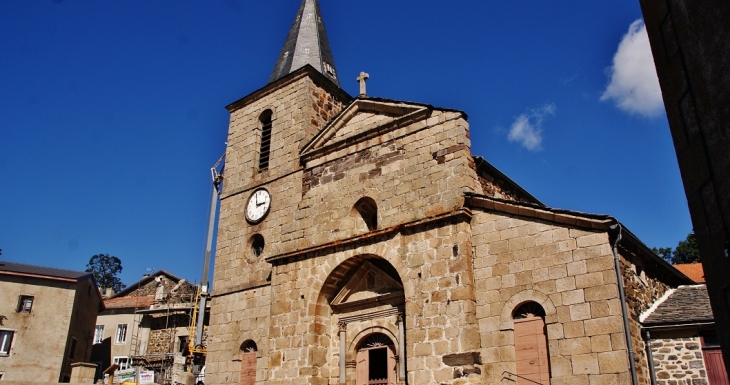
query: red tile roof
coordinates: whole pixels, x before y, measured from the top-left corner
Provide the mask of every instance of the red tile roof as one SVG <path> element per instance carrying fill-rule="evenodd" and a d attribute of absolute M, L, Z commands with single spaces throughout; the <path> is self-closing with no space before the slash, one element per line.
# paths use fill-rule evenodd
<path fill-rule="evenodd" d="M 675 269 L 676 268 L 688 277 L 697 283 L 705 283 L 705 279 L 702 264 L 698 262 L 699 263 L 682 264 L 674 265 Z"/>
<path fill-rule="evenodd" d="M 155 295 L 148 295 L 146 296 L 134 296 L 113 298 L 104 300 L 104 304 L 107 309 L 134 308 L 137 307 L 148 307 L 155 303 Z"/>

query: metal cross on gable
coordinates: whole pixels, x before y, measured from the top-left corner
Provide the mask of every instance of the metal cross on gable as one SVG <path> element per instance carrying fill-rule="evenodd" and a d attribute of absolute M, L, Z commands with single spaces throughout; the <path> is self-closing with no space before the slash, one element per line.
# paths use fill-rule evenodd
<path fill-rule="evenodd" d="M 365 73 L 366 72 L 361 72 L 359 76 L 358 76 L 356 80 L 358 81 L 360 85 L 360 89 L 359 96 L 367 96 L 366 93 L 366 80 L 369 79 L 369 74 Z"/>

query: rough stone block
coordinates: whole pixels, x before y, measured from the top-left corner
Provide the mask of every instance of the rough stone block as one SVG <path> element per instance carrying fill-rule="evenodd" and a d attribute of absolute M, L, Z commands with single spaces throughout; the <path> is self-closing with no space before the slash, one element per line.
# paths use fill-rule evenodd
<path fill-rule="evenodd" d="M 574 355 L 571 358 L 573 370 L 573 374 L 599 374 L 600 372 L 598 360 L 595 353 L 588 354 Z"/>
<path fill-rule="evenodd" d="M 466 352 L 468 353 L 448 354 L 443 356 L 442 360 L 445 365 L 452 366 L 461 366 L 470 365 L 481 364 L 481 357 L 479 352 Z"/>
<path fill-rule="evenodd" d="M 628 360 L 628 354 L 624 351 L 614 351 L 612 352 L 606 352 L 598 353 L 598 358 L 599 366 L 601 374 L 605 374 L 616 373 L 624 372 L 629 365 Z"/>

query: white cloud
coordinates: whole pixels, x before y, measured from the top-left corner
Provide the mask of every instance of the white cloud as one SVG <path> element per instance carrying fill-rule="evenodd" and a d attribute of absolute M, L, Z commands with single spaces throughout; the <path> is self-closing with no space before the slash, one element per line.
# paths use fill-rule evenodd
<path fill-rule="evenodd" d="M 643 22 L 640 18 L 631 24 L 628 31 L 620 43 L 613 59 L 613 64 L 610 68 L 611 79 L 609 84 L 601 97 L 601 101 L 613 100 L 618 108 L 626 112 L 651 117 L 659 115 L 663 112 L 663 104 L 661 92 L 654 64 L 646 28 Z"/>
<path fill-rule="evenodd" d="M 543 122 L 546 116 L 555 114 L 555 104 L 549 103 L 537 109 L 531 110 L 518 116 L 512 124 L 508 136 L 509 141 L 513 142 L 517 142 L 530 151 L 538 151 L 542 149 L 542 130 Z"/>

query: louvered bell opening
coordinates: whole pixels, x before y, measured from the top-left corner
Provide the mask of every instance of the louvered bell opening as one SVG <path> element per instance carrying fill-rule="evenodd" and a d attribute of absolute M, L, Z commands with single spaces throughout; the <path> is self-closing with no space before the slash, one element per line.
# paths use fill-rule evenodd
<path fill-rule="evenodd" d="M 268 169 L 269 163 L 270 152 L 271 134 L 271 130 L 272 126 L 271 121 L 267 123 L 262 126 L 262 133 L 260 151 L 259 165 L 259 169 L 262 170 Z"/>

